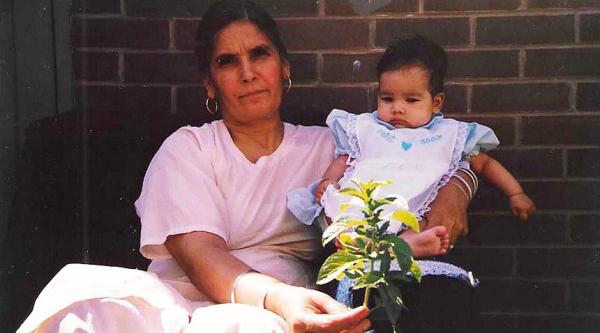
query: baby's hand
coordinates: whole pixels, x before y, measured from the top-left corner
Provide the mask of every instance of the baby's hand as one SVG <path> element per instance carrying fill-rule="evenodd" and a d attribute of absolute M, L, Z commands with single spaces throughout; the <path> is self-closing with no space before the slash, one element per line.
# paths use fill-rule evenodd
<path fill-rule="evenodd" d="M 535 211 L 535 207 L 533 201 L 524 193 L 520 193 L 509 196 L 509 203 L 512 213 L 516 216 L 523 221 L 527 220 L 528 217 Z"/>
<path fill-rule="evenodd" d="M 319 183 L 315 194 L 317 203 L 320 204 L 322 195 L 323 195 L 328 186 L 331 184 L 337 189 L 341 188 L 340 187 L 339 183 L 332 181 L 334 180 L 328 179 L 323 179 Z"/>

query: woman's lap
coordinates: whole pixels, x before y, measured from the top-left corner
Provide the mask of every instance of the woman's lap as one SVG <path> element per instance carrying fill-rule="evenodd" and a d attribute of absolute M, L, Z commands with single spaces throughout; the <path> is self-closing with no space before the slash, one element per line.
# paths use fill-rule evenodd
<path fill-rule="evenodd" d="M 52 280 L 40 294 L 30 315 L 17 332 L 138 332 L 200 332 L 204 331 L 217 332 L 286 332 L 286 324 L 280 317 L 268 311 L 250 306 L 238 304 L 227 304 L 207 306 L 194 309 L 193 303 L 187 300 L 152 274 L 146 272 L 114 267 L 83 265 L 66 265 Z"/>

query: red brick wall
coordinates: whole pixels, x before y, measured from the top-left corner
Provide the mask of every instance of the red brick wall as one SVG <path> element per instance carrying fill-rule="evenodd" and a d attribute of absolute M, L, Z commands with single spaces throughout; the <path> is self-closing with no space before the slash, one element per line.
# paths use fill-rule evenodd
<path fill-rule="evenodd" d="M 275 17 L 291 53 L 294 87 L 286 99 L 282 113 L 287 121 L 305 124 L 321 124 L 332 106 L 358 112 L 370 111 L 375 104 L 375 63 L 387 44 L 394 38 L 420 33 L 447 47 L 450 59 L 446 114 L 462 119 L 475 120 L 494 128 L 502 144 L 493 154 L 518 177 L 537 205 L 537 214 L 523 225 L 508 213 L 506 200 L 496 191 L 483 185 L 471 207 L 469 236 L 451 255 L 453 261 L 475 272 L 484 281 L 479 296 L 484 311 L 482 332 L 596 332 L 600 323 L 600 0 L 395 0 L 367 16 L 357 16 L 348 0 L 260 0 Z M 197 21 L 210 1 L 192 0 L 121 0 L 81 1 L 72 20 L 72 35 L 79 101 L 89 110 L 93 128 L 96 115 L 115 120 L 165 118 L 204 113 L 204 94 L 197 74 L 192 48 Z M 358 60 L 361 68 L 353 72 L 353 63 Z"/>

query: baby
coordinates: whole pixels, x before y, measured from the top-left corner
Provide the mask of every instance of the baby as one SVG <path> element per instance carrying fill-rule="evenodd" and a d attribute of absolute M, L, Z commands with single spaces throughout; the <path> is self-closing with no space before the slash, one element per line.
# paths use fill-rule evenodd
<path fill-rule="evenodd" d="M 532 200 L 526 195 L 518 182 L 500 163 L 483 152 L 494 148 L 500 143 L 490 128 L 474 123 L 467 123 L 445 118 L 441 113 L 445 97 L 443 83 L 447 65 L 447 56 L 442 48 L 424 37 L 416 36 L 406 40 L 401 40 L 386 49 L 377 66 L 379 85 L 377 108 L 375 112 L 356 115 L 340 110 L 333 110 L 325 121 L 333 133 L 337 157 L 327 170 L 315 190 L 316 202 L 324 207 L 326 216 L 331 219 L 338 215 L 340 204 L 351 200 L 348 196 L 336 194 L 340 187 L 353 186 L 349 179 L 356 178 L 364 182 L 372 179 L 381 181 L 392 180 L 392 184 L 382 188 L 382 197 L 388 194 L 401 195 L 408 201 L 409 210 L 421 220 L 427 212 L 429 204 L 435 199 L 438 189 L 446 184 L 459 167 L 468 165 L 473 172 L 501 190 L 509 199 L 511 211 L 522 220 L 526 220 L 535 210 Z M 446 253 L 449 243 L 449 236 L 445 226 L 437 226 L 418 233 L 408 230 L 399 234 L 412 248 L 414 257 L 437 255 Z M 288 196 L 288 207 L 297 217 L 310 215 L 305 212 L 311 209 L 296 199 L 300 197 L 291 192 Z M 462 191 L 470 197 L 461 186 Z M 313 221 L 302 221 L 309 224 Z"/>

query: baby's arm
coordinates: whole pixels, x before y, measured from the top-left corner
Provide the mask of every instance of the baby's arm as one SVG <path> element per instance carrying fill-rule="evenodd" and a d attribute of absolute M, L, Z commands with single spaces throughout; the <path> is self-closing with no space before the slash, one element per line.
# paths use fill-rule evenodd
<path fill-rule="evenodd" d="M 334 185 L 334 187 L 339 188 L 338 182 L 342 177 L 347 167 L 346 162 L 348 158 L 348 155 L 341 155 L 335 159 L 326 170 L 316 190 L 316 202 L 320 203 L 321 198 L 327 187 L 330 184 Z"/>
<path fill-rule="evenodd" d="M 514 215 L 525 221 L 535 210 L 533 202 L 524 192 L 518 181 L 512 175 L 509 171 L 505 168 L 496 160 L 483 152 L 470 158 L 470 167 L 476 174 L 481 176 L 488 182 L 500 189 L 509 199 L 509 204 Z"/>

